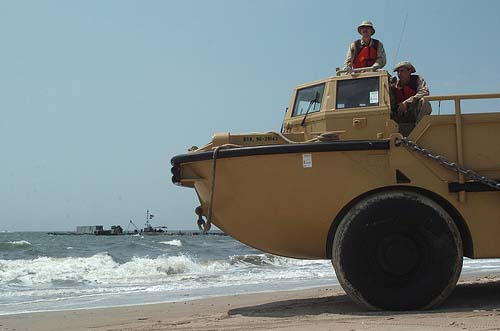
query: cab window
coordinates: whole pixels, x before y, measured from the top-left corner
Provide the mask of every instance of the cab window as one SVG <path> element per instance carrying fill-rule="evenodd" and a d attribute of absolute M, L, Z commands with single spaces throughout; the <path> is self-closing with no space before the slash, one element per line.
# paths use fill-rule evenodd
<path fill-rule="evenodd" d="M 379 106 L 379 77 L 374 77 L 372 78 L 345 80 L 337 81 L 337 88 L 336 109 L 353 108 L 375 106 Z"/>
<path fill-rule="evenodd" d="M 319 111 L 321 107 L 321 102 L 322 102 L 325 84 L 321 84 L 298 90 L 293 110 L 292 116 L 297 116 Z"/>

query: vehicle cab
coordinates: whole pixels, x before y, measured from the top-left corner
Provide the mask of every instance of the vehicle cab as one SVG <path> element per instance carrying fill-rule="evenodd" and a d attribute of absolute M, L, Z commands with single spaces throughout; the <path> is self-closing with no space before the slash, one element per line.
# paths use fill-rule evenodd
<path fill-rule="evenodd" d="M 391 107 L 389 88 L 389 73 L 383 70 L 372 72 L 360 72 L 349 74 L 342 74 L 338 71 L 336 76 L 300 85 L 295 88 L 283 122 L 283 134 L 303 133 L 305 141 L 326 132 L 338 135 L 338 140 L 387 139 L 391 133 L 399 132 L 397 123 L 390 119 Z"/>

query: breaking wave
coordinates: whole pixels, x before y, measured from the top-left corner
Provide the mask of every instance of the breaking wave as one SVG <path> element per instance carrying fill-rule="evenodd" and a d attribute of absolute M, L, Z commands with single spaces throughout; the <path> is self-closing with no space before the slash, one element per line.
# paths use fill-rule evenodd
<path fill-rule="evenodd" d="M 219 263 L 200 264 L 187 256 L 161 256 L 153 259 L 149 258 L 136 258 L 124 263 L 117 263 L 109 254 L 102 253 L 89 257 L 75 257 L 61 258 L 41 257 L 31 260 L 0 260 L 0 284 L 15 284 L 28 286 L 69 282 L 87 284 L 146 284 L 167 281 L 173 275 L 210 272 L 224 267 Z"/>
<path fill-rule="evenodd" d="M 317 269 L 315 265 L 319 262 L 320 268 L 317 276 L 331 275 L 332 269 L 329 264 L 326 269 L 320 266 L 325 265 L 325 261 L 312 261 L 296 260 L 265 254 L 231 256 L 228 260 L 199 261 L 188 255 L 168 256 L 160 256 L 156 258 L 137 257 L 122 263 L 115 261 L 112 256 L 106 253 L 100 253 L 90 257 L 68 257 L 64 258 L 42 257 L 30 260 L 0 260 L 0 285 L 14 284 L 18 286 L 30 286 L 76 284 L 87 285 L 142 285 L 166 283 L 171 284 L 185 280 L 195 280 L 206 279 L 215 281 L 222 279 L 229 281 L 259 281 L 266 279 L 300 278 L 310 276 L 311 268 Z"/>
<path fill-rule="evenodd" d="M 241 265 L 258 266 L 270 266 L 274 265 L 277 266 L 281 266 L 289 264 L 289 263 L 296 264 L 298 260 L 293 260 L 286 258 L 263 253 L 263 254 L 234 255 L 229 257 L 230 263 L 234 265 L 243 264 Z"/>
<path fill-rule="evenodd" d="M 173 240 L 160 242 L 158 243 L 169 245 L 178 247 L 182 247 L 182 242 L 180 240 L 177 239 Z"/>

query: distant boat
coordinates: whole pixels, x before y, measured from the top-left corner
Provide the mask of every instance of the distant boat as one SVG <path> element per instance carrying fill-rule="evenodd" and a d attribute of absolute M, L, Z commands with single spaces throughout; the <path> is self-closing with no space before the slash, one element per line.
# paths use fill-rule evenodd
<path fill-rule="evenodd" d="M 123 230 L 121 226 L 119 225 L 115 225 L 110 227 L 112 228 L 108 230 L 102 229 L 94 231 L 94 234 L 97 235 L 103 235 L 107 236 L 114 235 L 121 235 L 123 234 Z"/>
<path fill-rule="evenodd" d="M 146 215 L 146 220 L 145 225 L 143 229 L 139 229 L 132 220 L 130 220 L 129 225 L 131 224 L 137 229 L 133 232 L 136 233 L 146 235 L 163 235 L 168 233 L 167 228 L 167 226 L 152 226 L 150 222 L 151 219 L 155 216 L 148 211 L 150 210 L 147 210 Z"/>

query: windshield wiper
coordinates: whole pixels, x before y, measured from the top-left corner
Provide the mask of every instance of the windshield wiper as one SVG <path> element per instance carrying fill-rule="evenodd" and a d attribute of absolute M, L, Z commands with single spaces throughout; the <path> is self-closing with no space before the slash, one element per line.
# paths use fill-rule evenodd
<path fill-rule="evenodd" d="M 283 121 L 281 126 L 280 133 L 283 133 L 284 127 L 284 121 Z M 285 112 L 285 116 L 286 118 L 286 114 L 288 111 L 288 107 L 287 106 Z"/>
<path fill-rule="evenodd" d="M 303 119 L 301 123 L 302 128 L 303 127 L 308 114 L 310 110 L 312 105 L 318 103 L 319 103 L 319 93 L 320 92 L 316 91 L 316 94 L 314 99 L 310 101 L 308 108 Z"/>

